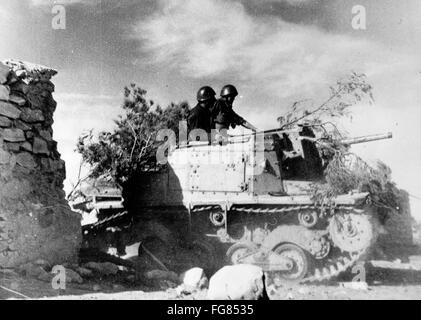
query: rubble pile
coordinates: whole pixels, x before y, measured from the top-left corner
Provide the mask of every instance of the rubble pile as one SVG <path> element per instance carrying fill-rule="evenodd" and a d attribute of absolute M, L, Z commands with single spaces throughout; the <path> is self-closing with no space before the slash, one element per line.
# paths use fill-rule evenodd
<path fill-rule="evenodd" d="M 38 259 L 47 259 L 52 265 L 76 259 L 81 240 L 80 216 L 71 210 L 65 198 L 63 183 L 65 176 L 65 165 L 57 149 L 57 144 L 53 139 L 52 123 L 56 104 L 52 96 L 54 85 L 50 80 L 58 72 L 49 68 L 20 61 L 8 60 L 0 64 L 0 268 L 9 268 Z"/>

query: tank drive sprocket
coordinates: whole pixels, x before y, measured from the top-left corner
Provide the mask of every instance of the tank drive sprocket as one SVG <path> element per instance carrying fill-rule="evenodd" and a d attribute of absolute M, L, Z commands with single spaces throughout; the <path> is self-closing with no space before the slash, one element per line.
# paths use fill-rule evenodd
<path fill-rule="evenodd" d="M 364 214 L 357 214 L 353 213 L 345 214 L 340 213 L 340 214 L 335 215 L 331 218 L 329 226 L 329 233 L 334 245 L 341 249 L 342 251 L 353 252 L 358 252 L 368 247 L 371 243 L 374 237 L 373 226 L 368 215 Z"/>

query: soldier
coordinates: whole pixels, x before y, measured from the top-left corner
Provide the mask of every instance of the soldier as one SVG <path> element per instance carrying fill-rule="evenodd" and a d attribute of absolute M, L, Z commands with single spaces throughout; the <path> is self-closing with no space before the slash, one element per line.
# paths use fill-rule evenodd
<path fill-rule="evenodd" d="M 197 93 L 197 97 L 198 103 L 190 112 L 188 119 L 188 126 L 189 132 L 195 129 L 202 129 L 207 133 L 209 138 L 211 131 L 211 122 L 212 118 L 211 115 L 211 111 L 216 101 L 215 95 L 216 95 L 215 91 L 209 86 L 203 86 Z"/>
<path fill-rule="evenodd" d="M 219 132 L 222 130 L 228 130 L 230 126 L 234 129 L 238 124 L 250 130 L 257 131 L 257 128 L 250 124 L 250 123 L 233 111 L 232 107 L 235 99 L 238 94 L 237 89 L 232 85 L 225 85 L 221 91 L 221 97 L 217 101 L 214 106 L 212 110 L 212 118 L 214 125 L 215 129 Z"/>

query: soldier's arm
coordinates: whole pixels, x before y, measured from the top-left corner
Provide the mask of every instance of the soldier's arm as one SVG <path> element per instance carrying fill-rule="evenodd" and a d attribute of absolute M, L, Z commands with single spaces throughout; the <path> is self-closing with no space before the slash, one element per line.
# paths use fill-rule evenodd
<path fill-rule="evenodd" d="M 197 112 L 191 112 L 188 117 L 187 119 L 188 129 L 189 132 L 194 129 L 197 128 L 198 124 L 198 117 L 196 113 Z"/>
<path fill-rule="evenodd" d="M 258 129 L 247 121 L 245 119 L 242 125 L 244 127 L 255 132 L 259 130 Z"/>
<path fill-rule="evenodd" d="M 257 131 L 257 128 L 255 127 L 246 120 L 240 116 L 232 110 L 232 114 L 233 124 L 238 125 L 240 125 L 248 129 L 253 131 Z"/>

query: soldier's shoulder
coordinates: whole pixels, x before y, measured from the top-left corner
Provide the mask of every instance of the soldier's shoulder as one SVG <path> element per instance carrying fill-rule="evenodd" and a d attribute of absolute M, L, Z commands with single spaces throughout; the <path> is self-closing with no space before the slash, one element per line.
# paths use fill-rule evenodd
<path fill-rule="evenodd" d="M 222 98 L 218 98 L 217 100 L 216 98 L 215 104 L 221 104 L 219 105 L 225 104 L 225 102 Z"/>
<path fill-rule="evenodd" d="M 196 114 L 201 111 L 200 108 L 200 107 L 201 106 L 197 105 L 196 106 L 192 108 L 189 112 L 190 115 L 195 114 Z"/>
<path fill-rule="evenodd" d="M 219 110 L 224 108 L 226 104 L 225 101 L 220 98 L 216 100 L 214 104 L 213 109 L 217 110 L 217 109 Z"/>

